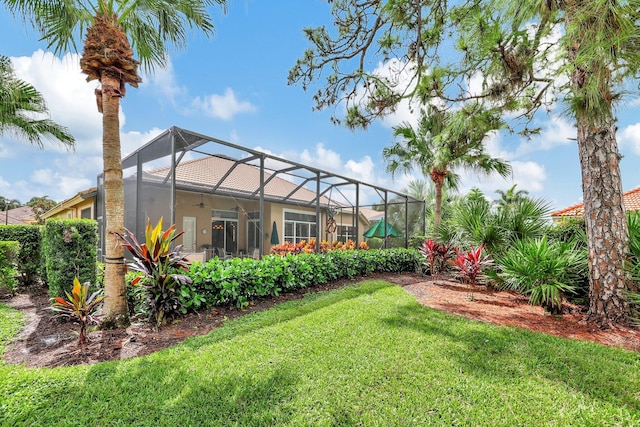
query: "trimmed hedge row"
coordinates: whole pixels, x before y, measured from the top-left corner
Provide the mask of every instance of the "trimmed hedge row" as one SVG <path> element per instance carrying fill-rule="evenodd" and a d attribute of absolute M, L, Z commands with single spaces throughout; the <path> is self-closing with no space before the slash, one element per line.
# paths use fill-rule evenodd
<path fill-rule="evenodd" d="M 43 234 L 43 249 L 46 262 L 46 270 L 49 293 L 52 297 L 64 296 L 66 291 L 71 292 L 75 276 L 82 282 L 96 283 L 97 235 L 98 231 L 96 221 L 87 219 L 48 219 L 45 224 Z"/>
<path fill-rule="evenodd" d="M 44 279 L 44 264 L 41 249 L 41 235 L 42 227 L 38 225 L 23 225 L 0 225 L 0 241 L 16 241 L 20 243 L 20 248 L 18 254 L 17 267 L 19 280 L 25 285 L 34 283 L 39 280 Z"/>
<path fill-rule="evenodd" d="M 18 256 L 20 248 L 20 243 L 17 241 L 0 241 L 0 296 L 7 294 L 12 294 L 15 290 L 17 286 L 16 278 L 18 274 L 16 267 L 18 260 Z"/>
<path fill-rule="evenodd" d="M 371 274 L 375 272 L 392 272 L 419 271 L 422 259 L 418 251 L 413 249 L 393 248 L 395 249 L 371 250 L 331 251 L 325 254 L 304 254 L 280 256 L 270 255 L 258 261 L 249 258 L 221 261 L 215 258 L 204 264 L 195 263 L 188 274 L 193 282 L 182 287 L 181 294 L 185 305 L 193 310 L 203 307 L 208 308 L 212 306 L 229 304 L 244 307 L 253 299 L 266 296 L 276 296 L 280 293 L 322 284 L 335 280 Z"/>

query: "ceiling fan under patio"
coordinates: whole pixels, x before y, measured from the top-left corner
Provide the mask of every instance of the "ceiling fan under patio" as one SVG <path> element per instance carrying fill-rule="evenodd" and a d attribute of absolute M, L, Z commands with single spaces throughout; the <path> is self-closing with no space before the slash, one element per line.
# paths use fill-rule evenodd
<path fill-rule="evenodd" d="M 204 202 L 203 194 L 200 194 L 201 198 L 201 200 L 200 202 L 193 205 L 194 206 L 196 206 L 200 208 L 205 208 L 206 206 Z"/>

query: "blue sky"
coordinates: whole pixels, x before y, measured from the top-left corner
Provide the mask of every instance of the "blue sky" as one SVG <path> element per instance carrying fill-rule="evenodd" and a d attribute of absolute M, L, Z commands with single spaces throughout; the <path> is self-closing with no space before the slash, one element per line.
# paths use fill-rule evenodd
<path fill-rule="evenodd" d="M 392 143 L 392 126 L 412 118 L 403 110 L 365 131 L 353 131 L 333 125 L 329 120 L 331 111 L 313 112 L 312 91 L 306 93 L 298 86 L 287 86 L 287 73 L 308 46 L 302 31 L 304 27 L 331 24 L 327 0 L 270 1 L 236 0 L 230 2 L 226 15 L 219 9 L 212 10 L 217 32 L 211 40 L 193 33 L 185 50 L 172 50 L 169 67 L 144 77 L 144 82 L 138 89 L 130 88 L 121 103 L 121 129 L 123 154 L 128 154 L 165 129 L 174 125 L 297 161 L 385 187 L 403 189 L 412 178 L 424 178 L 419 175 L 390 177 L 386 172 L 381 150 Z M 0 9 L 0 53 L 11 56 L 17 76 L 35 85 L 45 96 L 53 119 L 69 128 L 78 141 L 74 153 L 49 143 L 43 152 L 8 135 L 0 136 L 0 195 L 25 202 L 33 196 L 48 196 L 58 202 L 78 192 L 95 185 L 97 175 L 102 169 L 101 136 L 101 115 L 96 111 L 94 92 L 97 82 L 87 83 L 79 68 L 77 54 L 55 58 L 38 39 L 37 34 Z M 573 125 L 557 111 L 538 119 L 543 133 L 530 141 L 506 134 L 495 135 L 487 142 L 490 152 L 511 162 L 514 172 L 510 179 L 479 177 L 463 173 L 461 192 L 477 186 L 489 197 L 496 197 L 495 189 L 506 190 L 514 184 L 534 196 L 546 199 L 554 210 L 581 202 L 581 178 Z M 625 192 L 640 185 L 640 169 L 636 165 L 640 155 L 640 123 L 637 99 L 630 98 L 618 110 L 618 141 L 624 158 L 621 164 Z M 372 70 L 380 64 L 370 64 Z"/>

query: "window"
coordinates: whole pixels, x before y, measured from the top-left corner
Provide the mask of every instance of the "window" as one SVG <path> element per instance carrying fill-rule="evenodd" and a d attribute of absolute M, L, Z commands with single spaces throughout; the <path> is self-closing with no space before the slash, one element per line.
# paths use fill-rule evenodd
<path fill-rule="evenodd" d="M 81 218 L 86 219 L 90 219 L 92 218 L 91 211 L 91 207 L 89 207 L 81 210 L 80 215 Z"/>
<path fill-rule="evenodd" d="M 356 239 L 356 231 L 354 226 L 350 226 L 340 225 L 337 228 L 337 240 L 344 243 L 345 242 L 350 239 L 350 240 L 355 241 Z"/>
<path fill-rule="evenodd" d="M 292 242 L 296 244 L 303 240 L 309 241 L 310 238 L 317 238 L 317 231 L 316 214 L 299 213 L 301 212 L 284 211 L 284 241 Z"/>

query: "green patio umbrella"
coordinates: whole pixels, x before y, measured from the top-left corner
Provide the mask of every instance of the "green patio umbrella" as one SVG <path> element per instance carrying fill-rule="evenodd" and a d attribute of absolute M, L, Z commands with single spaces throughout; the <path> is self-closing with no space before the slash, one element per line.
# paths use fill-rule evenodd
<path fill-rule="evenodd" d="M 377 237 L 381 238 L 385 238 L 385 223 L 386 225 L 386 235 L 389 237 L 402 237 L 403 233 L 394 228 L 393 225 L 385 222 L 384 217 L 371 226 L 363 235 L 364 237 L 368 238 Z"/>
<path fill-rule="evenodd" d="M 272 245 L 278 245 L 279 243 L 279 238 L 276 223 L 274 220 L 272 227 L 271 237 L 270 242 Z"/>

